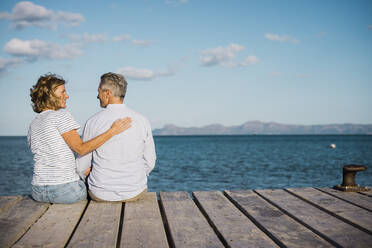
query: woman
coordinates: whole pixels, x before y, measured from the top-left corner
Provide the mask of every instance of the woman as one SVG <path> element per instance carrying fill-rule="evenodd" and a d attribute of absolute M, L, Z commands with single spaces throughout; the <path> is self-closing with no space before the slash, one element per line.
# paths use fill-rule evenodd
<path fill-rule="evenodd" d="M 80 180 L 76 170 L 75 157 L 73 151 L 81 155 L 86 154 L 94 150 L 103 144 L 113 136 L 129 128 L 131 123 L 130 119 L 117 120 L 112 124 L 111 128 L 104 133 L 86 142 L 82 141 L 77 131 L 80 127 L 69 112 L 65 110 L 66 106 L 66 101 L 69 97 L 66 92 L 65 85 L 65 81 L 61 78 L 53 74 L 48 74 L 39 78 L 36 84 L 30 90 L 31 101 L 34 112 L 38 113 L 30 125 L 27 138 L 30 149 L 34 156 L 34 167 L 32 184 L 31 189 L 33 199 L 40 202 L 61 203 L 71 203 L 86 199 L 87 195 L 84 182 Z"/>

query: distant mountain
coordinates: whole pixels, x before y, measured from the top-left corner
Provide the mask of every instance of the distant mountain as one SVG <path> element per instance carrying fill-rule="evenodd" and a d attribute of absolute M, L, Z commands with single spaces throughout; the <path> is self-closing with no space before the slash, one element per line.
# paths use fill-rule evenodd
<path fill-rule="evenodd" d="M 237 126 L 224 126 L 220 124 L 214 124 L 201 127 L 180 127 L 169 124 L 160 129 L 153 130 L 153 135 L 240 135 L 263 134 L 272 134 L 276 135 L 283 134 L 367 134 L 372 135 L 372 124 L 339 124 L 317 125 L 301 125 L 283 124 L 272 122 L 249 121 Z"/>

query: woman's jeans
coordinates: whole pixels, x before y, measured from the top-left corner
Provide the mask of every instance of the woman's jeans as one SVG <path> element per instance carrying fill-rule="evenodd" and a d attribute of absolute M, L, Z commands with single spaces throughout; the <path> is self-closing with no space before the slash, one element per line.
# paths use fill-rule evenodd
<path fill-rule="evenodd" d="M 72 203 L 77 202 L 83 200 L 87 198 L 87 192 L 85 184 L 82 180 L 78 180 L 70 183 L 55 185 L 46 185 L 42 186 L 32 185 L 31 188 L 32 198 L 36 201 L 40 202 L 59 203 Z"/>

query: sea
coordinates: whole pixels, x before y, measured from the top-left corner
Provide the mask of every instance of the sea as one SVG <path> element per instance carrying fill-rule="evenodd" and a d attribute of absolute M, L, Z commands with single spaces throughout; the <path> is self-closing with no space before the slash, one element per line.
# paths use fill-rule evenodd
<path fill-rule="evenodd" d="M 290 188 L 305 187 L 330 187 L 342 183 L 342 169 L 344 165 L 354 164 L 366 166 L 368 170 L 356 173 L 356 182 L 363 186 L 372 186 L 372 135 L 246 135 L 242 136 L 154 136 L 157 156 L 156 166 L 149 176 L 149 191 L 186 191 L 260 189 Z M 27 145 L 26 137 L 19 136 L 15 137 L 0 136 L 0 195 L 29 195 L 33 169 L 33 157 Z M 331 149 L 330 144 L 335 144 L 337 148 Z"/>

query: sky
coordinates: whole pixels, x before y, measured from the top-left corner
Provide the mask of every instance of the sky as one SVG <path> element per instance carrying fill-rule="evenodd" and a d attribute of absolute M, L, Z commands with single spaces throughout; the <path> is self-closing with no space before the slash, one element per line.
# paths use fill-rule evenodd
<path fill-rule="evenodd" d="M 153 129 L 169 124 L 185 127 L 200 126 L 218 123 L 228 126 L 255 120 L 300 125 L 347 123 L 372 124 L 372 1 L 315 0 L 311 1 L 293 0 L 289 1 L 185 0 L 74 1 L 18 1 L 0 0 L 0 103 L 2 107 L 2 116 L 0 122 L 0 135 L 26 135 L 30 123 L 36 114 L 32 111 L 29 90 L 42 74 L 53 73 L 62 76 L 67 81 L 66 88 L 70 97 L 67 102 L 67 108 L 82 126 L 89 117 L 100 110 L 97 92 L 100 76 L 107 72 L 123 73 L 128 82 L 125 104 L 147 117 L 150 121 Z"/>

